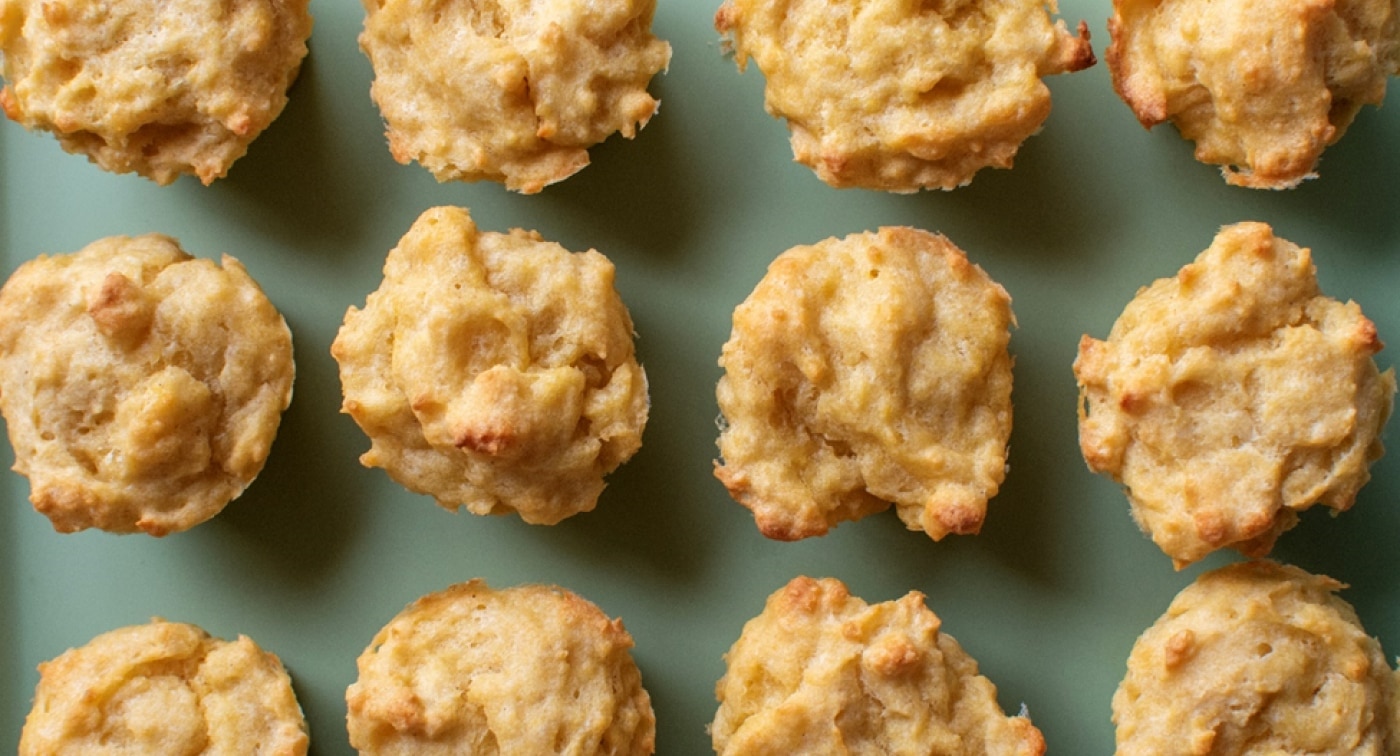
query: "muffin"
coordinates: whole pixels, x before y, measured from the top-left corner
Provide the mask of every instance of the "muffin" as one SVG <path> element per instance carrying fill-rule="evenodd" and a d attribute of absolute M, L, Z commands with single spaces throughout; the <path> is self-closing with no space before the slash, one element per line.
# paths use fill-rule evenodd
<path fill-rule="evenodd" d="M 1183 137 L 1195 143 L 1195 157 L 1201 162 L 1219 166 L 1226 181 L 1235 186 L 1284 190 L 1314 176 L 1323 149 L 1339 140 L 1364 105 L 1380 105 L 1384 99 L 1387 77 L 1400 73 L 1400 7 L 1395 0 L 1339 0 L 1325 3 L 1306 0 L 1115 0 L 1109 28 L 1113 40 L 1105 53 L 1115 89 L 1145 128 L 1171 121 Z"/>
<path fill-rule="evenodd" d="M 645 756 L 654 752 L 655 722 L 649 698 L 630 652 L 633 642 L 620 620 L 611 620 L 594 604 L 562 588 L 530 584 L 497 591 L 477 579 L 422 597 L 408 606 L 377 634 L 357 662 L 359 675 L 347 691 L 349 743 L 362 754 L 456 754 L 469 753 L 574 754 L 578 756 Z"/>
<path fill-rule="evenodd" d="M 595 250 L 574 254 L 532 232 L 515 229 L 505 234 L 479 231 L 465 208 L 439 207 L 424 212 L 386 259 L 383 282 L 360 309 L 351 307 L 332 346 L 344 392 L 343 408 L 368 435 L 372 448 L 360 458 L 365 467 L 380 467 L 407 489 L 433 496 L 444 508 L 484 515 L 517 512 L 527 523 L 552 524 L 595 507 L 606 476 L 638 450 L 649 407 L 645 373 L 634 356 L 632 321 L 614 286 L 614 266 Z"/>
<path fill-rule="evenodd" d="M 988 503 L 1004 479 L 1012 421 L 1010 331 L 1014 321 L 1007 292 L 943 236 L 911 228 L 891 227 L 789 249 L 776 259 L 748 298 L 734 310 L 732 335 L 722 350 L 717 398 L 723 418 L 718 444 L 722 459 L 714 471 L 734 499 L 752 511 L 759 530 L 770 539 L 793 540 L 825 534 L 832 527 L 894 506 L 904 524 L 937 540 L 951 533 L 976 534 L 983 523 Z"/>
<path fill-rule="evenodd" d="M 102 169 L 115 173 L 135 172 L 165 186 L 183 174 L 193 174 L 207 185 L 222 176 L 281 112 L 304 57 L 312 27 L 307 0 L 232 0 L 216 4 L 192 0 L 120 0 L 98 4 L 83 0 L 0 0 L 0 54 L 6 86 L 0 92 L 0 105 L 8 117 L 28 129 L 52 132 L 66 151 L 85 155 Z"/>
<path fill-rule="evenodd" d="M 189 256 L 170 236 L 105 237 L 72 254 L 41 256 L 20 266 L 0 291 L 0 403 L 16 458 L 14 469 L 29 478 L 32 504 L 62 533 L 94 528 L 120 533 L 141 531 L 158 536 L 187 529 L 214 516 L 250 484 L 264 466 L 292 391 L 294 369 L 291 335 L 282 317 L 237 259 L 224 255 L 222 265 Z"/>
<path fill-rule="evenodd" d="M 1253 557 L 1267 554 L 1280 534 L 1297 523 L 1298 512 L 1320 503 L 1338 512 L 1350 509 L 1382 451 L 1380 434 L 1391 411 L 1396 386 L 1393 368 L 1381 373 L 1373 357 L 1383 347 L 1375 328 L 1354 302 L 1342 303 L 1320 293 L 1310 252 L 1278 237 L 1263 223 L 1243 223 L 1223 228 L 1210 247 L 1172 278 L 1160 280 L 1139 292 L 1114 325 L 1106 341 L 1083 337 L 1073 369 L 1080 388 L 1079 440 L 1088 467 L 1124 484 L 1136 522 L 1180 568 L 1219 548 L 1231 547 Z"/>
<path fill-rule="evenodd" d="M 749 621 L 725 657 L 726 670 L 715 691 L 721 704 L 710 729 L 714 751 L 722 756 L 773 754 L 958 754 L 1000 756 L 1038 756 L 1046 751 L 1043 736 L 1025 714 L 1008 718 L 997 703 L 995 686 L 978 672 L 978 665 L 952 637 L 941 631 L 941 620 L 925 606 L 923 595 L 913 591 L 898 600 L 869 605 L 850 594 L 839 580 L 798 577 L 770 596 L 761 614 Z"/>
<path fill-rule="evenodd" d="M 279 659 L 243 635 L 233 642 L 212 637 L 195 625 L 154 619 L 150 623 L 110 631 L 39 666 L 41 676 L 32 709 L 25 722 L 18 747 L 18 756 L 47 756 L 60 753 L 247 754 L 258 756 L 296 756 L 308 753 L 308 731 L 288 675 Z"/>
<path fill-rule="evenodd" d="M 375 71 L 371 94 L 386 122 L 390 153 L 400 163 L 418 162 L 440 180 L 497 180 L 512 190 L 530 195 L 579 171 L 589 163 L 588 149 L 617 132 L 630 139 L 656 113 L 658 102 L 646 91 L 651 78 L 669 64 L 670 46 L 650 33 L 655 0 L 617 0 L 605 3 L 566 0 L 364 0 L 368 13 L 359 43 Z"/>
<path fill-rule="evenodd" d="M 1202 574 L 1173 600 L 1166 613 L 1136 641 L 1129 657 L 1126 675 L 1112 700 L 1118 754 L 1239 754 L 1243 756 L 1292 753 L 1390 754 L 1400 750 L 1400 721 L 1397 717 L 1396 678 L 1378 642 L 1366 633 L 1352 607 L 1335 595 L 1341 583 L 1294 567 L 1260 561 L 1232 565 Z"/>
<path fill-rule="evenodd" d="M 886 0 L 852 3 L 835 0 L 726 0 L 714 20 L 742 71 L 751 57 L 765 77 L 765 107 L 772 116 L 787 120 L 794 157 L 834 188 L 855 187 L 905 193 L 926 189 L 950 189 L 967 184 L 984 167 L 1009 168 L 1022 143 L 1041 128 L 1051 109 L 1051 97 L 1042 77 L 1085 69 L 1095 62 L 1084 21 L 1074 34 L 1048 16 L 1055 3 L 1038 0 L 954 0 L 925 4 Z"/>

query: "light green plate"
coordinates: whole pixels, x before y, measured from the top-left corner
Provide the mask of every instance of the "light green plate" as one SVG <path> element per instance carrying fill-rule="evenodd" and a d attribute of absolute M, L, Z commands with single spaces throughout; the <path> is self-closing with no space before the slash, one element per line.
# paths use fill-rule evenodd
<path fill-rule="evenodd" d="M 73 251 L 101 236 L 158 231 L 174 235 L 196 256 L 239 256 L 283 312 L 295 336 L 298 371 L 294 397 L 266 470 L 243 497 L 210 522 L 168 538 L 57 533 L 27 504 L 27 481 L 5 471 L 0 512 L 0 702 L 0 749 L 14 746 L 37 680 L 35 665 L 112 628 L 162 617 L 196 623 L 224 638 L 245 633 L 286 661 L 309 720 L 315 754 L 346 754 L 344 688 L 355 679 L 355 658 L 381 626 L 413 598 L 479 575 L 498 587 L 533 581 L 566 585 L 625 621 L 657 713 L 660 754 L 705 754 L 723 654 L 768 595 L 795 575 L 837 576 L 870 602 L 918 590 L 996 684 L 1008 711 L 1025 704 L 1055 754 L 1109 753 L 1114 746 L 1108 708 L 1132 642 L 1200 570 L 1233 558 L 1220 555 L 1181 573 L 1134 527 L 1119 487 L 1088 472 L 1077 450 L 1075 384 L 1070 368 L 1081 333 L 1103 336 L 1136 289 L 1190 261 L 1225 223 L 1262 219 L 1284 237 L 1313 249 L 1325 292 L 1360 302 L 1384 338 L 1400 341 L 1400 108 L 1367 108 L 1345 138 L 1324 155 L 1320 178 L 1281 194 L 1228 187 L 1169 126 L 1146 133 L 1112 92 L 1105 66 L 1051 79 L 1055 112 L 1009 171 L 984 171 L 965 189 L 905 196 L 828 188 L 791 159 L 784 124 L 764 114 L 760 72 L 738 73 L 711 26 L 715 4 L 693 0 L 661 0 L 654 29 L 675 47 L 670 71 L 653 82 L 662 110 L 634 142 L 614 138 L 593 151 L 593 166 L 534 197 L 512 195 L 496 184 L 437 184 L 424 169 L 392 162 L 368 91 L 371 69 L 356 45 L 363 11 L 350 0 L 313 0 L 312 52 L 286 110 L 225 179 L 206 189 L 188 178 L 164 189 L 136 176 L 109 176 L 44 136 L 0 123 L 0 250 L 4 275 L 39 253 Z M 790 246 L 891 224 L 909 224 L 945 233 L 1010 291 L 1020 326 L 1013 336 L 1016 414 L 1009 475 L 981 535 L 933 542 L 886 514 L 842 525 L 827 537 L 791 544 L 766 541 L 714 478 L 717 360 L 734 308 L 752 289 L 773 257 Z M 614 260 L 651 383 L 653 408 L 641 453 L 614 474 L 597 510 L 549 528 L 446 512 L 356 461 L 368 442 L 340 408 L 337 368 L 327 352 L 345 311 L 377 286 L 384 256 L 422 210 L 443 203 L 468 206 L 483 229 L 532 228 L 572 249 L 596 248 Z M 1281 540 L 1274 556 L 1352 584 L 1343 594 L 1393 655 L 1400 650 L 1400 453 L 1382 459 L 1353 510 L 1335 519 L 1315 510 Z M 1066 0 L 1063 17 L 1088 20 L 1100 58 L 1107 41 L 1108 1 Z"/>

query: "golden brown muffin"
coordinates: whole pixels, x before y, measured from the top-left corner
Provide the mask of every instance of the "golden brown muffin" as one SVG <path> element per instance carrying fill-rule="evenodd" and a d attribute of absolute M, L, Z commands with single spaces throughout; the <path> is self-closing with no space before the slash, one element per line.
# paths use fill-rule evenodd
<path fill-rule="evenodd" d="M 19 267 L 0 291 L 0 403 L 16 458 L 14 469 L 30 479 L 32 504 L 63 533 L 94 527 L 113 532 L 141 531 L 159 536 L 189 528 L 214 516 L 249 485 L 264 465 L 291 394 L 294 371 L 291 335 L 282 317 L 237 260 L 225 255 L 221 265 L 189 256 L 168 236 L 154 235 L 103 238 L 72 254 L 39 257 Z"/>
<path fill-rule="evenodd" d="M 308 753 L 308 731 L 288 676 L 279 659 L 243 635 L 231 642 L 212 637 L 195 625 L 155 620 L 148 624 L 122 628 L 99 635 L 86 645 L 39 665 L 40 677 L 33 708 L 25 722 L 18 749 L 19 756 L 51 756 L 55 754 L 155 754 L 297 756 Z"/>
<path fill-rule="evenodd" d="M 1347 510 L 1369 477 L 1369 465 L 1383 453 L 1379 435 L 1390 413 L 1396 387 L 1394 371 L 1380 372 L 1372 356 L 1383 347 L 1374 327 L 1355 303 L 1342 303 L 1320 294 L 1310 252 L 1274 235 L 1265 223 L 1243 223 L 1224 228 L 1206 251 L 1173 278 L 1160 280 L 1139 292 L 1114 325 L 1106 342 L 1084 336 L 1074 366 L 1081 393 L 1079 430 L 1082 453 L 1090 468 L 1125 484 L 1137 523 L 1180 568 L 1226 545 L 1254 557 L 1267 554 L 1278 536 L 1297 522 L 1297 512 L 1319 503 L 1338 511 Z"/>
<path fill-rule="evenodd" d="M 724 756 L 790 754 L 964 754 L 968 756 L 1038 756 L 1046 751 L 1043 736 L 1025 715 L 1007 717 L 997 702 L 995 685 L 978 673 L 978 665 L 951 636 L 941 632 L 941 620 L 925 606 L 922 594 L 913 591 L 899 600 L 870 605 L 851 595 L 839 580 L 798 577 L 770 596 L 762 613 L 748 622 L 726 656 L 727 670 L 715 689 L 720 706 L 710 730 L 715 752 Z"/>
<path fill-rule="evenodd" d="M 528 585 L 496 591 L 477 579 L 417 599 L 380 631 L 357 661 L 359 677 L 347 690 L 350 744 L 363 754 L 568 754 L 572 756 L 645 756 L 654 752 L 655 722 L 649 698 L 630 652 L 634 642 L 619 620 L 610 620 L 596 605 L 568 591 L 554 586 Z"/>
<path fill-rule="evenodd" d="M 1112 40 L 1106 54 L 1115 89 L 1147 129 L 1170 119 L 1186 139 L 1195 142 L 1195 157 L 1203 163 L 1221 165 L 1224 178 L 1230 185 L 1283 190 L 1312 177 L 1323 149 L 1340 139 L 1364 104 L 1381 105 L 1385 95 L 1387 77 L 1400 73 L 1400 6 L 1393 0 L 1117 0 L 1109 26 Z"/>
<path fill-rule="evenodd" d="M 386 259 L 383 283 L 360 310 L 351 306 L 332 348 L 344 390 L 343 408 L 369 436 L 373 446 L 360 460 L 368 467 L 381 467 L 406 488 L 434 496 L 442 507 L 485 515 L 516 511 L 528 523 L 552 524 L 595 506 L 607 475 L 638 450 L 649 407 L 645 373 L 634 357 L 632 321 L 614 286 L 614 266 L 599 252 L 572 253 L 530 231 L 480 232 L 464 208 L 439 207 L 425 211 Z"/>
<path fill-rule="evenodd" d="M 1007 445 L 1012 425 L 1010 327 L 1014 322 L 1008 294 L 945 237 L 910 228 L 891 227 L 790 249 L 779 256 L 749 297 L 734 312 L 732 336 L 723 348 L 717 398 L 724 420 L 718 443 L 722 458 L 714 472 L 737 501 L 753 511 L 758 528 L 770 539 L 792 540 L 825 534 L 832 526 L 895 506 L 904 524 L 937 540 L 950 533 L 977 533 L 1005 474 Z"/>
<path fill-rule="evenodd" d="M 1267 562 L 1236 564 L 1203 574 L 1175 598 L 1166 613 L 1136 641 L 1128 661 L 1126 675 L 1112 700 L 1118 754 L 1276 756 L 1280 754 L 1393 754 L 1400 751 L 1396 679 L 1377 640 L 1367 635 L 1352 607 L 1333 593 L 1344 586 L 1330 578 L 1312 575 L 1300 569 Z"/>
<path fill-rule="evenodd" d="M 617 131 L 630 140 L 655 112 L 659 103 L 646 92 L 649 81 L 670 62 L 670 46 L 650 33 L 655 0 L 614 0 L 604 3 L 581 0 L 364 0 L 368 13 L 360 43 L 376 74 L 370 91 L 386 122 L 390 152 L 399 163 L 419 162 L 439 180 L 500 180 L 510 189 L 530 195 L 577 172 L 589 163 L 587 150 Z"/>
<path fill-rule="evenodd" d="M 104 170 L 116 173 L 136 172 L 164 185 L 189 172 L 207 185 L 226 174 L 233 162 L 245 154 L 250 143 L 281 113 L 307 50 L 306 41 L 313 29 L 307 0 L 225 0 L 216 4 L 197 0 L 119 0 L 97 3 L 86 0 L 0 0 L 0 50 L 7 87 L 0 91 L 0 104 L 8 117 L 29 129 L 51 130 L 66 151 L 86 155 Z"/>
<path fill-rule="evenodd" d="M 1086 25 L 1080 21 L 1077 36 L 1049 17 L 1054 0 L 943 0 L 921 3 L 894 0 L 726 0 L 715 17 L 716 29 L 725 36 L 742 71 L 751 57 L 766 78 L 765 107 L 770 114 L 787 120 L 795 158 L 832 186 L 911 192 L 924 188 L 950 189 L 966 184 L 984 167 L 1009 168 L 1022 142 L 1040 129 L 1051 109 L 1050 92 L 1041 80 L 1044 76 L 1084 69 L 1094 63 Z"/>

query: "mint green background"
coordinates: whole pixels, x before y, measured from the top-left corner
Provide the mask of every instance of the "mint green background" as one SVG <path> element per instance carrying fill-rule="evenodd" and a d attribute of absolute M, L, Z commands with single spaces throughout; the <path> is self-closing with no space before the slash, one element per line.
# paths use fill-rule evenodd
<path fill-rule="evenodd" d="M 196 256 L 239 256 L 283 312 L 294 334 L 298 371 L 294 397 L 266 470 L 243 497 L 206 525 L 163 539 L 95 533 L 59 535 L 27 505 L 27 482 L 0 472 L 0 681 L 0 749 L 14 746 L 37 679 L 35 665 L 104 631 L 157 616 L 198 623 L 219 636 L 246 634 L 281 656 L 293 674 L 318 754 L 347 754 L 343 693 L 355 675 L 354 660 L 378 628 L 415 597 L 479 575 L 497 587 L 533 581 L 564 584 L 625 620 L 659 720 L 659 754 L 705 754 L 723 653 L 768 594 L 797 574 L 840 577 L 868 601 L 888 600 L 917 588 L 992 679 L 1009 711 L 1025 705 L 1055 754 L 1108 753 L 1114 745 L 1108 705 L 1133 640 L 1200 570 L 1234 558 L 1222 554 L 1180 573 L 1135 528 L 1117 486 L 1088 472 L 1077 451 L 1072 363 L 1080 334 L 1103 335 L 1136 289 L 1192 260 L 1223 223 L 1262 219 L 1286 238 L 1313 248 L 1325 292 L 1359 301 L 1385 337 L 1400 343 L 1400 105 L 1365 110 L 1349 134 L 1323 157 L 1320 179 L 1281 194 L 1228 187 L 1169 126 L 1146 133 L 1112 92 L 1105 66 L 1050 80 L 1056 104 L 1044 131 L 1025 145 L 1013 171 L 985 171 L 966 189 L 908 196 L 830 189 L 791 159 L 784 125 L 763 113 L 759 71 L 738 74 L 710 25 L 715 5 L 694 0 L 661 0 L 654 29 L 675 47 L 670 71 L 653 83 L 662 111 L 633 143 L 613 138 L 593 151 L 593 166 L 532 198 L 510 194 L 495 184 L 437 184 L 425 170 L 391 161 L 368 89 L 372 71 L 355 45 L 363 12 L 349 0 L 311 0 L 316 22 L 309 59 L 287 109 L 225 179 L 206 189 L 188 178 L 164 189 L 137 177 L 109 175 L 10 122 L 0 123 L 0 252 L 4 275 L 40 252 L 70 252 L 101 236 L 158 231 L 174 235 Z M 734 309 L 774 257 L 789 246 L 886 224 L 908 224 L 944 232 L 1010 291 L 1020 325 L 1013 337 L 1016 413 L 1009 476 L 981 535 L 932 542 L 886 514 L 843 525 L 827 537 L 793 544 L 766 542 L 713 478 L 716 361 Z M 384 256 L 422 210 L 440 204 L 466 205 L 484 229 L 532 228 L 572 249 L 596 248 L 614 260 L 651 383 L 653 408 L 641 453 L 612 476 L 598 510 L 549 528 L 446 512 L 356 462 L 368 443 L 339 408 L 337 370 L 327 351 L 345 310 L 377 286 Z M 1399 453 L 1381 460 L 1353 510 L 1337 518 L 1313 511 L 1277 547 L 1274 556 L 1351 583 L 1344 595 L 1392 654 L 1400 651 Z M 1102 58 L 1109 3 L 1065 1 L 1064 17 L 1087 20 Z"/>

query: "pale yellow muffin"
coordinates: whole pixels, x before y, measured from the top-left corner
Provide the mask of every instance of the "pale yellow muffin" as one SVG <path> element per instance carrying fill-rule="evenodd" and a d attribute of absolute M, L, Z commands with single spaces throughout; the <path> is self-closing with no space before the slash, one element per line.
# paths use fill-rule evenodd
<path fill-rule="evenodd" d="M 659 103 L 646 91 L 651 78 L 669 64 L 670 46 L 650 33 L 656 0 L 363 0 L 368 13 L 359 43 L 376 73 L 370 92 L 385 119 L 390 152 L 399 163 L 419 162 L 439 180 L 493 180 L 528 195 L 578 172 L 590 162 L 587 150 L 617 132 L 630 139 L 656 112 Z"/>
<path fill-rule="evenodd" d="M 925 188 L 950 189 L 967 184 L 984 167 L 1009 168 L 1022 142 L 1040 129 L 1050 112 L 1051 98 L 1043 76 L 1081 70 L 1094 63 L 1086 25 L 1081 21 L 1076 35 L 1048 15 L 1055 10 L 1054 0 L 946 0 L 920 3 L 892 0 L 727 0 L 716 13 L 715 26 L 727 41 L 741 70 L 751 57 L 765 77 L 765 107 L 770 114 L 787 120 L 794 157 L 831 186 L 910 192 Z"/>
<path fill-rule="evenodd" d="M 1333 593 L 1344 586 L 1330 578 L 1312 575 L 1300 569 L 1262 561 L 1236 564 L 1201 575 L 1175 598 L 1164 615 L 1136 641 L 1127 663 L 1127 673 L 1111 702 L 1119 755 L 1192 756 L 1202 755 L 1275 756 L 1283 754 L 1367 754 L 1378 756 L 1400 753 L 1400 719 L 1397 715 L 1397 681 L 1378 642 L 1366 633 L 1352 607 Z"/>
<path fill-rule="evenodd" d="M 347 690 L 349 743 L 362 754 L 433 756 L 453 754 L 557 754 L 571 756 L 645 756 L 654 752 L 655 721 L 650 701 L 630 652 L 634 642 L 619 620 L 608 618 L 595 604 L 555 586 L 525 585 L 497 591 L 477 579 L 416 599 L 380 631 L 357 661 L 358 678 Z"/>
<path fill-rule="evenodd" d="M 898 600 L 869 605 L 851 594 L 839 580 L 798 577 L 770 596 L 762 613 L 748 622 L 725 657 L 727 668 L 715 691 L 721 705 L 710 728 L 714 751 L 723 756 L 766 756 L 772 754 L 959 754 L 965 756 L 1038 756 L 1046 751 L 1043 736 L 1025 714 L 1009 718 L 999 706 L 994 684 L 978 672 L 978 665 L 951 636 L 941 632 L 941 620 L 925 606 L 922 594 L 913 591 Z"/>
<path fill-rule="evenodd" d="M 307 50 L 306 41 L 313 27 L 307 0 L 118 0 L 0 0 L 0 49 L 6 86 L 0 92 L 0 104 L 8 117 L 29 129 L 52 131 L 66 151 L 86 155 L 102 169 L 116 173 L 135 172 L 166 185 L 183 174 L 194 174 L 206 185 L 223 176 L 254 140 L 281 112 Z"/>
<path fill-rule="evenodd" d="M 1106 342 L 1084 336 L 1073 368 L 1080 387 L 1079 445 L 1090 468 L 1124 484 L 1137 524 L 1181 567 L 1227 545 L 1253 557 L 1267 554 L 1278 536 L 1297 522 L 1297 512 L 1319 503 L 1339 512 L 1350 508 L 1382 451 L 1380 433 L 1390 413 L 1396 386 L 1393 368 L 1381 373 L 1372 357 L 1383 347 L 1374 327 L 1355 303 L 1342 303 L 1320 294 L 1310 252 L 1276 236 L 1265 223 L 1243 223 L 1223 228 L 1210 247 L 1172 278 L 1160 280 L 1139 292 L 1114 325 Z"/>
<path fill-rule="evenodd" d="M 115 532 L 143 531 L 158 536 L 192 527 L 214 516 L 247 487 L 263 467 L 291 395 L 294 370 L 291 335 L 280 314 L 238 261 L 225 255 L 220 265 L 188 255 L 169 236 L 153 235 L 103 238 L 72 254 L 39 257 L 20 266 L 0 291 L 0 404 L 15 453 L 15 470 L 29 478 L 32 504 L 62 533 L 93 527 Z"/>
<path fill-rule="evenodd" d="M 722 350 L 717 398 L 724 420 L 718 442 L 722 459 L 714 471 L 736 500 L 753 511 L 758 528 L 770 539 L 792 540 L 825 534 L 832 526 L 895 506 L 904 524 L 937 540 L 950 533 L 977 533 L 1006 472 L 1007 444 L 1012 427 L 1010 333 L 1014 321 L 1007 293 L 945 237 L 912 228 L 889 227 L 790 249 L 779 256 L 747 299 L 734 310 L 732 335 Z"/>
<path fill-rule="evenodd" d="M 1146 128 L 1171 120 L 1183 137 L 1194 142 L 1198 161 L 1221 166 L 1224 179 L 1232 185 L 1283 190 L 1313 176 L 1324 148 L 1340 139 L 1364 104 L 1380 105 L 1384 99 L 1387 77 L 1400 73 L 1400 4 L 1392 0 L 1117 0 L 1108 26 L 1113 40 L 1105 53 L 1115 89 Z"/>
<path fill-rule="evenodd" d="M 614 266 L 599 252 L 572 253 L 532 232 L 513 230 L 506 234 L 480 231 L 464 208 L 440 207 L 425 211 L 386 259 L 383 282 L 361 309 L 351 307 L 332 346 L 344 392 L 343 408 L 368 435 L 373 446 L 360 459 L 365 466 L 384 468 L 392 478 L 413 491 L 433 495 L 445 509 L 464 507 L 477 515 L 518 512 L 526 522 L 550 524 L 594 507 L 604 486 L 603 478 L 638 450 L 649 407 L 645 373 L 634 357 L 632 321 L 614 286 Z"/>
<path fill-rule="evenodd" d="M 308 753 L 308 731 L 289 678 L 279 659 L 243 635 L 233 642 L 214 638 L 195 625 L 155 620 L 148 624 L 122 628 L 99 635 L 90 642 L 39 665 L 40 681 L 20 738 L 18 756 L 53 756 L 59 754 L 145 754 L 295 756 Z"/>

